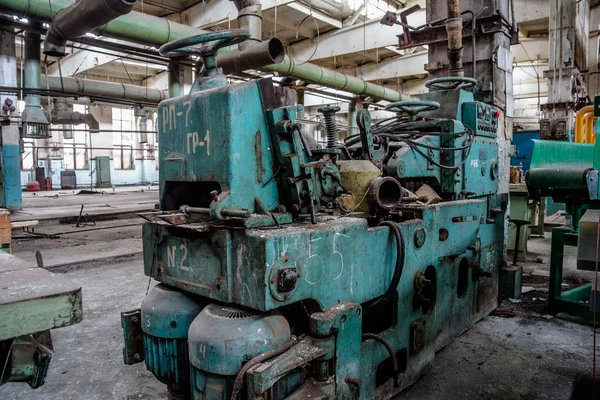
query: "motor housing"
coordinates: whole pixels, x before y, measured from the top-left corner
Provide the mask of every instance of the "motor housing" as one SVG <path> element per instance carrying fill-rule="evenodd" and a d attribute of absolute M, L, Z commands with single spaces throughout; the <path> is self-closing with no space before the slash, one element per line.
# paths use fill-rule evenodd
<path fill-rule="evenodd" d="M 141 319 L 143 334 L 146 367 L 162 382 L 168 386 L 169 397 L 174 399 L 189 398 L 190 388 L 190 370 L 188 358 L 188 346 L 187 342 L 188 332 L 191 323 L 203 309 L 203 304 L 196 298 L 164 284 L 158 284 L 150 290 L 142 304 L 141 311 Z"/>
<path fill-rule="evenodd" d="M 201 400 L 229 399 L 234 380 L 244 363 L 263 353 L 274 349 L 285 343 L 291 338 L 290 326 L 286 319 L 277 311 L 257 314 L 252 311 L 239 309 L 224 305 L 214 304 L 208 304 L 191 324 L 189 331 L 189 359 L 191 367 L 193 399 Z"/>

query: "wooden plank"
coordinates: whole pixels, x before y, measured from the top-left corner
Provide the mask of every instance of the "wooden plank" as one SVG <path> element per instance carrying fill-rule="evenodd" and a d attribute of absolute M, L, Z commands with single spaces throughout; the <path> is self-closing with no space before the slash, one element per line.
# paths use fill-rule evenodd
<path fill-rule="evenodd" d="M 23 221 L 11 222 L 11 228 L 13 229 L 27 227 L 39 225 L 39 220 L 31 220 L 27 221 Z"/>

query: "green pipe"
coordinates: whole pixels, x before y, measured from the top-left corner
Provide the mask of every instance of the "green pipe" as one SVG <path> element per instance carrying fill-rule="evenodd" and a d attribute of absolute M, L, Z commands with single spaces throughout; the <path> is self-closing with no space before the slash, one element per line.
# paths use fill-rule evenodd
<path fill-rule="evenodd" d="M 157 47 L 174 40 L 196 35 L 205 31 L 161 18 L 133 11 L 112 21 L 94 32 L 97 34 L 112 38 L 129 41 L 140 44 Z M 309 63 L 298 64 L 291 57 L 286 56 L 282 62 L 265 66 L 265 70 L 289 76 L 312 83 L 382 100 L 392 101 L 409 100 L 410 96 L 405 95 L 393 90 L 338 72 Z M 0 10 L 28 18 L 50 23 L 53 17 L 59 10 L 73 4 L 68 0 L 0 0 Z"/>
<path fill-rule="evenodd" d="M 24 87 L 30 89 L 41 89 L 40 78 L 40 48 L 41 42 L 40 35 L 31 31 L 25 31 L 24 56 Z M 26 96 L 26 101 L 27 105 L 35 107 L 41 107 L 40 96 L 30 94 Z"/>
<path fill-rule="evenodd" d="M 284 59 L 281 63 L 264 66 L 264 70 L 275 72 L 285 76 L 289 75 L 308 82 L 361 95 L 365 97 L 372 97 L 392 102 L 404 100 L 413 100 L 410 96 L 405 95 L 393 90 L 363 80 L 358 78 L 309 63 L 297 64 L 294 59 L 286 55 Z"/>

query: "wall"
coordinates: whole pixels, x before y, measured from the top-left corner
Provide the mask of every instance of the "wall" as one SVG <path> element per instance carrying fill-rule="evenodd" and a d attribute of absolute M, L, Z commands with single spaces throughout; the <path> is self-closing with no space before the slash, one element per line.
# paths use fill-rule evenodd
<path fill-rule="evenodd" d="M 89 111 L 98 121 L 100 125 L 100 132 L 87 134 L 85 141 L 87 148 L 88 168 L 83 170 L 79 169 L 75 170 L 78 188 L 90 187 L 90 180 L 93 187 L 96 185 L 96 157 L 109 157 L 111 169 L 111 183 L 116 186 L 125 185 L 138 185 L 158 182 L 158 172 L 155 157 L 157 153 L 147 149 L 154 149 L 156 138 L 154 134 L 148 134 L 148 144 L 139 144 L 139 134 L 134 134 L 133 169 L 115 169 L 113 157 L 113 138 L 117 133 L 109 131 L 119 128 L 112 125 L 112 107 L 94 107 L 90 106 Z M 53 188 L 60 188 L 60 171 L 65 169 L 64 162 L 64 156 L 62 148 L 64 141 L 62 132 L 53 132 L 51 139 L 39 139 L 34 141 L 35 145 L 40 147 L 37 153 L 37 161 L 43 163 L 46 168 L 46 175 L 51 177 Z M 21 171 L 21 184 L 24 188 L 28 182 L 35 179 L 35 171 L 31 170 Z M 152 130 L 153 125 L 149 121 L 147 130 Z M 85 125 L 80 125 L 73 128 L 84 129 Z M 59 151 L 47 148 L 55 145 Z M 59 128 L 68 126 L 58 126 L 52 125 L 52 128 Z"/>

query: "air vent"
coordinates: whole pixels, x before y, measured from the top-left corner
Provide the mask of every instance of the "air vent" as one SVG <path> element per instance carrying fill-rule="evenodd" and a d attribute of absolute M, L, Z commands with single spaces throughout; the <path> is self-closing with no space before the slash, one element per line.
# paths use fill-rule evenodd
<path fill-rule="evenodd" d="M 234 308 L 224 307 L 216 307 L 211 310 L 211 313 L 215 316 L 228 319 L 240 319 L 249 318 L 255 316 L 256 314 L 251 312 L 240 310 Z"/>

